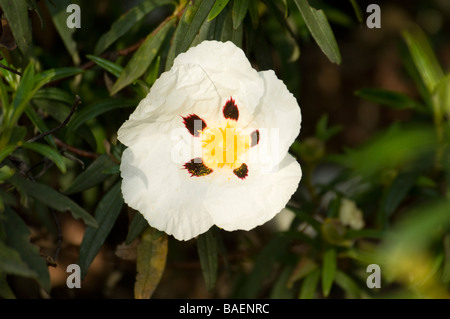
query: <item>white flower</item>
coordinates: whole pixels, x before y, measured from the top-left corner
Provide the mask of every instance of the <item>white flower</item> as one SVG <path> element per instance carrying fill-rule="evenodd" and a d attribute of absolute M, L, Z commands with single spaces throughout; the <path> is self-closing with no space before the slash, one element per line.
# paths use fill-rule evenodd
<path fill-rule="evenodd" d="M 359 230 L 363 228 L 365 224 L 364 222 L 363 215 L 360 209 L 356 206 L 355 202 L 345 198 L 341 199 L 339 214 L 339 219 L 343 225 L 351 227 L 352 229 Z"/>
<path fill-rule="evenodd" d="M 163 73 L 118 132 L 118 139 L 128 147 L 123 154 L 120 168 L 122 179 L 122 192 L 126 203 L 143 214 L 151 226 L 172 235 L 179 240 L 188 240 L 206 231 L 214 225 L 228 231 L 249 230 L 268 221 L 283 209 L 296 189 L 301 178 L 301 168 L 297 162 L 287 151 L 299 133 L 301 118 L 300 109 L 294 97 L 272 71 L 258 72 L 252 68 L 243 51 L 230 42 L 205 41 L 177 57 L 170 71 Z"/>

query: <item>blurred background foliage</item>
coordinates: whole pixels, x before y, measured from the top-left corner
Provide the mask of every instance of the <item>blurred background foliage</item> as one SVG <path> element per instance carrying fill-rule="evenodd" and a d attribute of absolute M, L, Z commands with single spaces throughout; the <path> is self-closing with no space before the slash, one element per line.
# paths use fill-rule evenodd
<path fill-rule="evenodd" d="M 81 28 L 68 29 L 66 22 L 72 12 L 66 10 L 71 0 L 0 0 L 0 51 L 0 298 L 407 298 L 448 298 L 450 294 L 450 74 L 450 3 L 445 0 L 422 1 L 240 0 L 196 0 L 74 1 L 81 9 Z M 301 134 L 290 150 L 302 165 L 303 178 L 289 205 L 274 220 L 249 232 L 224 232 L 216 227 L 195 239 L 182 243 L 149 227 L 141 215 L 124 205 L 120 190 L 119 164 L 123 146 L 117 140 L 116 132 L 164 69 L 169 69 L 176 55 L 206 39 L 232 41 L 242 47 L 257 70 L 273 69 L 298 99 L 303 115 Z M 69 289 L 66 284 L 69 264 L 80 264 L 82 278 L 81 289 Z M 381 7 L 381 28 L 367 28 L 366 21 L 371 13 L 365 10 L 373 1 Z M 370 288 L 372 272 L 366 269 L 372 263 L 380 266 L 381 276 L 380 288 Z"/>

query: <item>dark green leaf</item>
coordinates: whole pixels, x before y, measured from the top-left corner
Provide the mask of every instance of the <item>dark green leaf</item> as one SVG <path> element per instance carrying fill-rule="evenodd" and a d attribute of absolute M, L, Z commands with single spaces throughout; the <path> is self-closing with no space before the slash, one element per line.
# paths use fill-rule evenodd
<path fill-rule="evenodd" d="M 167 34 L 172 28 L 175 22 L 175 19 L 171 19 L 155 33 L 150 34 L 132 57 L 122 72 L 111 90 L 111 95 L 113 95 L 143 75 L 157 55 L 162 44 Z"/>
<path fill-rule="evenodd" d="M 56 87 L 47 87 L 41 89 L 37 91 L 33 98 L 33 101 L 38 100 L 48 100 L 60 102 L 64 103 L 68 105 L 72 105 L 74 100 L 74 96 L 66 91 Z"/>
<path fill-rule="evenodd" d="M 31 21 L 28 16 L 28 9 L 27 5 L 25 1 L 9 0 L 0 0 L 0 6 L 11 30 L 13 34 L 18 47 L 24 56 L 28 58 L 32 53 L 32 36 Z"/>
<path fill-rule="evenodd" d="M 134 100 L 129 100 L 119 99 L 113 98 L 115 99 L 108 99 L 88 106 L 77 113 L 74 116 L 69 124 L 67 135 L 69 135 L 76 131 L 81 125 L 92 119 L 97 117 L 102 114 L 116 109 L 130 107 L 135 107 L 138 103 Z"/>
<path fill-rule="evenodd" d="M 364 88 L 366 89 L 361 89 L 355 92 L 356 95 L 369 101 L 379 104 L 385 105 L 391 107 L 395 109 L 403 109 L 412 108 L 419 111 L 424 111 L 425 107 L 411 98 L 405 94 L 397 92 L 382 89 L 368 88 Z"/>
<path fill-rule="evenodd" d="M 14 145 L 9 145 L 0 150 L 0 163 L 9 155 L 16 149 L 16 146 Z"/>
<path fill-rule="evenodd" d="M 361 9 L 357 2 L 357 0 L 350 0 L 351 3 L 354 10 L 354 11 L 359 23 L 362 23 L 363 21 L 363 14 Z"/>
<path fill-rule="evenodd" d="M 72 215 L 75 219 L 81 218 L 88 226 L 94 227 L 98 227 L 96 220 L 92 216 L 76 203 L 68 197 L 55 190 L 47 185 L 34 182 L 18 177 L 14 177 L 10 179 L 12 184 L 16 186 L 19 190 L 24 192 L 28 195 L 48 206 L 60 212 L 70 211 Z"/>
<path fill-rule="evenodd" d="M 218 268 L 218 253 L 217 236 L 215 228 L 213 228 L 208 231 L 198 236 L 197 243 L 197 247 L 204 280 L 208 290 L 212 290 L 216 284 Z"/>
<path fill-rule="evenodd" d="M 319 269 L 316 269 L 311 272 L 306 277 L 303 281 L 300 292 L 299 297 L 299 299 L 313 299 L 316 293 L 318 284 L 319 283 L 320 275 L 321 274 Z"/>
<path fill-rule="evenodd" d="M 90 188 L 102 182 L 111 175 L 105 174 L 104 171 L 105 170 L 112 167 L 116 165 L 110 158 L 107 154 L 102 154 L 89 165 L 86 170 L 79 174 L 71 184 L 64 192 L 66 194 L 72 194 L 77 193 Z"/>
<path fill-rule="evenodd" d="M 118 182 L 105 194 L 98 204 L 94 215 L 99 227 L 97 228 L 87 227 L 80 247 L 79 256 L 79 264 L 81 271 L 81 277 L 84 278 L 87 273 L 89 267 L 92 262 L 105 241 L 115 223 L 123 205 L 123 200 L 121 192 L 121 183 Z"/>
<path fill-rule="evenodd" d="M 94 50 L 95 55 L 99 55 L 109 47 L 114 42 L 125 34 L 141 20 L 148 14 L 153 10 L 164 5 L 170 4 L 175 2 L 172 0 L 144 0 L 139 4 L 129 10 L 125 13 L 117 20 L 113 23 L 109 31 L 101 36 Z"/>
<path fill-rule="evenodd" d="M 11 126 L 15 124 L 27 106 L 30 99 L 32 98 L 35 74 L 34 70 L 34 66 L 31 62 L 25 70 L 22 76 L 15 95 L 14 99 L 12 103 L 13 107 L 12 110 L 12 114 L 9 116 L 7 124 Z"/>
<path fill-rule="evenodd" d="M 238 29 L 245 17 L 247 13 L 249 4 L 249 0 L 235 0 L 233 3 L 232 13 L 233 27 L 234 29 Z"/>
<path fill-rule="evenodd" d="M 166 63 L 166 70 L 170 69 L 176 56 L 188 50 L 206 19 L 214 3 L 213 1 L 207 0 L 197 0 L 194 2 L 189 2 L 178 25 L 174 35 L 173 45 L 171 46 Z"/>
<path fill-rule="evenodd" d="M 212 20 L 219 15 L 226 6 L 228 4 L 229 0 L 215 0 L 214 4 L 208 16 L 208 21 L 210 21 Z"/>
<path fill-rule="evenodd" d="M 18 251 L 8 246 L 0 240 L 0 274 L 9 274 L 21 276 L 26 277 L 36 278 L 37 276 L 36 272 L 29 267 L 22 259 Z"/>
<path fill-rule="evenodd" d="M 0 271 L 0 298 L 9 299 L 14 299 L 16 298 L 7 281 L 7 274 L 4 272 Z M 1 265 L 0 268 L 1 270 Z"/>
<path fill-rule="evenodd" d="M 345 273 L 339 270 L 336 271 L 335 280 L 336 284 L 344 290 L 346 294 L 346 298 L 350 299 L 354 299 L 359 298 L 361 294 L 360 289 L 357 283 Z"/>
<path fill-rule="evenodd" d="M 220 41 L 224 42 L 229 41 L 233 42 L 236 46 L 240 47 L 242 46 L 243 32 L 243 28 L 242 24 L 239 28 L 235 29 L 234 28 L 232 22 L 232 11 L 233 10 L 229 9 L 223 12 L 224 15 L 226 13 L 222 26 L 222 28 L 220 36 Z"/>
<path fill-rule="evenodd" d="M 90 59 L 90 60 L 94 62 L 102 68 L 114 75 L 114 76 L 119 77 L 122 72 L 123 72 L 123 68 L 117 64 L 113 62 L 97 56 L 87 54 L 86 57 Z"/>
<path fill-rule="evenodd" d="M 142 235 L 140 244 L 138 245 L 137 252 L 137 258 L 136 262 L 137 266 L 137 271 L 136 282 L 134 288 L 134 293 L 135 299 L 149 299 L 158 285 L 164 271 L 167 257 L 168 247 L 168 236 L 164 233 L 160 232 L 150 227 Z"/>
<path fill-rule="evenodd" d="M 333 33 L 329 24 L 327 18 L 325 14 L 322 10 L 317 10 L 309 5 L 307 0 L 294 0 L 311 34 L 321 49 L 329 59 L 332 63 L 341 64 L 341 58 L 338 46 Z"/>
<path fill-rule="evenodd" d="M 333 283 L 335 278 L 337 267 L 337 259 L 336 250 L 332 248 L 326 250 L 323 256 L 322 275 L 322 292 L 325 297 L 328 297 Z"/>
<path fill-rule="evenodd" d="M 147 221 L 143 215 L 139 213 L 136 213 L 133 218 L 130 224 L 129 230 L 127 236 L 125 244 L 130 245 L 138 236 L 142 234 L 142 233 L 149 225 Z"/>
<path fill-rule="evenodd" d="M 35 87 L 41 87 L 48 83 L 52 81 L 56 81 L 62 79 L 71 77 L 75 75 L 80 74 L 84 72 L 82 69 L 73 67 L 68 67 L 64 68 L 58 68 L 46 70 L 41 73 L 36 74 L 35 79 Z"/>
<path fill-rule="evenodd" d="M 41 133 L 49 130 L 47 126 L 43 120 L 38 115 L 34 110 L 32 107 L 25 109 L 25 113 L 29 119 L 35 126 L 39 131 Z M 50 135 L 48 135 L 44 137 L 47 142 L 55 149 L 56 149 L 56 142 L 55 144 L 53 137 Z"/>
<path fill-rule="evenodd" d="M 252 24 L 254 29 L 257 29 L 259 24 L 258 2 L 258 0 L 249 0 L 248 9 Z"/>
<path fill-rule="evenodd" d="M 406 196 L 416 181 L 420 172 L 414 171 L 412 172 L 402 173 L 397 176 L 392 184 L 389 188 L 384 205 L 385 213 L 389 216 L 394 212 Z"/>
<path fill-rule="evenodd" d="M 289 265 L 290 266 L 286 266 L 278 277 L 277 281 L 276 281 L 272 290 L 271 289 L 270 298 L 273 299 L 292 299 L 294 295 L 294 291 L 293 288 L 288 285 L 289 279 L 291 274 L 293 270 L 293 266 Z"/>
<path fill-rule="evenodd" d="M 48 292 L 50 291 L 50 277 L 45 260 L 40 256 L 38 247 L 32 244 L 29 239 L 30 235 L 30 231 L 24 221 L 14 212 L 7 208 L 4 213 L 7 219 L 5 224 L 6 242 L 8 246 L 14 249 L 19 253 L 21 258 L 29 268 L 33 270 L 36 274 L 36 279 L 43 289 Z"/>
<path fill-rule="evenodd" d="M 69 14 L 66 12 L 67 8 L 72 2 L 68 0 L 60 0 L 56 1 L 50 0 L 46 0 L 46 5 L 52 17 L 52 19 L 56 29 L 60 36 L 67 50 L 71 56 L 74 64 L 77 65 L 80 63 L 80 59 L 79 55 L 77 51 L 76 43 L 73 39 L 73 35 L 76 29 L 67 27 L 67 19 Z"/>
<path fill-rule="evenodd" d="M 49 146 L 39 143 L 36 142 L 30 143 L 27 142 L 22 144 L 23 147 L 38 153 L 49 159 L 59 168 L 62 173 L 66 173 L 66 168 L 63 156 L 57 151 L 53 148 Z"/>

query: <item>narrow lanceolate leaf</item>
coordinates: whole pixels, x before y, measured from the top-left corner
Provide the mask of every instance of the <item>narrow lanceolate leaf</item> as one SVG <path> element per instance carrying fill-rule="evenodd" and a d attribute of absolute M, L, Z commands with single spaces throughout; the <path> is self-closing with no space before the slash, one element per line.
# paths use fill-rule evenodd
<path fill-rule="evenodd" d="M 22 75 L 21 80 L 18 86 L 14 99 L 12 103 L 13 107 L 9 115 L 7 124 L 14 125 L 21 115 L 28 104 L 29 101 L 32 97 L 32 92 L 34 85 L 34 80 L 35 74 L 34 67 L 31 62 L 26 68 Z"/>
<path fill-rule="evenodd" d="M 63 68 L 58 68 L 46 70 L 41 73 L 35 75 L 35 86 L 40 88 L 51 81 L 54 81 L 62 79 L 71 77 L 75 75 L 80 74 L 84 72 L 82 69 L 73 67 L 67 67 Z"/>
<path fill-rule="evenodd" d="M 227 4 L 228 4 L 229 0 L 215 0 L 214 4 L 208 16 L 208 21 L 210 21 L 212 20 L 220 14 Z"/>
<path fill-rule="evenodd" d="M 333 283 L 335 278 L 337 267 L 337 258 L 335 249 L 329 249 L 325 251 L 323 256 L 322 277 L 322 291 L 324 296 L 327 297 L 329 294 Z"/>
<path fill-rule="evenodd" d="M 450 74 L 442 78 L 437 84 L 434 93 L 432 97 L 433 105 L 436 111 L 443 115 L 443 114 L 447 114 L 447 118 L 450 118 Z"/>
<path fill-rule="evenodd" d="M 165 267 L 168 249 L 168 236 L 164 233 L 160 232 L 157 230 L 149 227 L 142 235 L 140 244 L 138 245 L 137 252 L 137 274 L 134 289 L 134 295 L 136 299 L 149 299 L 158 285 L 164 271 Z"/>
<path fill-rule="evenodd" d="M 214 227 L 205 233 L 198 236 L 197 245 L 198 252 L 204 280 L 208 290 L 212 290 L 214 287 L 217 279 L 218 265 L 218 248 L 216 235 Z"/>
<path fill-rule="evenodd" d="M 0 239 L 0 274 L 10 274 L 19 276 L 35 278 L 37 277 L 37 273 L 24 262 L 21 257 L 18 251 L 8 246 L 2 241 Z"/>
<path fill-rule="evenodd" d="M 117 77 L 119 77 L 123 70 L 123 68 L 117 64 L 113 62 L 97 56 L 93 55 L 86 55 L 87 59 L 88 58 L 99 66 L 112 74 Z"/>
<path fill-rule="evenodd" d="M 147 221 L 142 214 L 138 213 L 136 213 L 131 222 L 129 227 L 129 231 L 127 235 L 126 242 L 124 242 L 128 245 L 129 245 L 140 235 L 141 235 L 144 230 L 149 226 Z"/>
<path fill-rule="evenodd" d="M 36 274 L 35 278 L 44 290 L 48 292 L 50 291 L 50 278 L 46 262 L 40 255 L 38 247 L 32 244 L 29 239 L 30 235 L 30 231 L 28 227 L 18 214 L 8 208 L 4 212 L 6 219 L 4 230 L 6 234 L 6 244 L 18 252 L 21 258 L 29 268 L 33 270 Z"/>
<path fill-rule="evenodd" d="M 420 74 L 422 80 L 430 94 L 432 93 L 444 74 L 431 46 L 430 45 L 425 35 L 421 30 L 418 29 L 413 32 L 404 31 L 403 36 L 407 44 L 415 66 Z"/>
<path fill-rule="evenodd" d="M 333 33 L 329 24 L 327 18 L 325 14 L 322 10 L 317 10 L 309 5 L 307 0 L 294 0 L 311 34 L 321 49 L 331 62 L 338 64 L 342 63 L 341 62 L 341 57 L 339 49 Z"/>
<path fill-rule="evenodd" d="M 76 203 L 68 197 L 55 190 L 47 185 L 34 182 L 18 177 L 14 177 L 10 179 L 11 183 L 17 187 L 20 191 L 25 193 L 40 202 L 60 212 L 70 211 L 73 217 L 76 219 L 80 218 L 89 226 L 94 227 L 98 227 L 97 223 L 93 216 L 92 216 Z"/>
<path fill-rule="evenodd" d="M 320 271 L 321 270 L 318 269 L 314 270 L 305 277 L 301 286 L 299 297 L 301 299 L 313 299 L 315 295 L 319 281 L 320 277 Z"/>
<path fill-rule="evenodd" d="M 249 0 L 241 0 L 239 1 L 234 1 L 233 4 L 232 10 L 233 28 L 236 29 L 240 26 L 245 17 L 247 13 L 249 4 Z"/>
<path fill-rule="evenodd" d="M 57 151 L 53 148 L 44 144 L 38 143 L 37 142 L 31 143 L 26 142 L 22 144 L 23 147 L 38 153 L 49 159 L 59 168 L 62 173 L 66 173 L 66 168 L 63 156 Z"/>
<path fill-rule="evenodd" d="M 173 3 L 175 2 L 172 0 L 144 0 L 138 5 L 132 8 L 121 16 L 120 18 L 113 23 L 110 30 L 106 33 L 102 35 L 97 44 L 94 51 L 96 55 L 100 54 L 104 51 L 113 43 L 118 39 L 125 34 L 148 14 L 153 10 L 161 6 Z"/>
<path fill-rule="evenodd" d="M 80 62 L 80 58 L 77 49 L 76 43 L 73 38 L 73 35 L 77 28 L 67 28 L 67 20 L 70 13 L 67 13 L 67 7 L 71 4 L 71 0 L 57 0 L 59 1 L 46 0 L 46 5 L 51 15 L 54 24 L 56 29 L 60 36 L 75 65 L 78 65 Z"/>
<path fill-rule="evenodd" d="M 31 21 L 28 16 L 28 9 L 26 1 L 20 0 L 0 0 L 0 6 L 4 15 L 13 34 L 18 47 L 24 56 L 28 57 L 31 53 L 32 40 L 32 36 Z"/>
<path fill-rule="evenodd" d="M 115 223 L 123 205 L 123 199 L 121 193 L 121 183 L 118 182 L 108 191 L 98 204 L 94 215 L 99 227 L 97 228 L 87 227 L 80 247 L 79 256 L 79 263 L 82 278 L 84 278 L 87 273 L 89 267 L 92 262 L 105 241 Z"/>
<path fill-rule="evenodd" d="M 163 42 L 167 34 L 172 28 L 175 22 L 175 18 L 167 21 L 156 33 L 152 33 L 146 38 L 144 42 L 136 52 L 125 67 L 111 90 L 111 95 L 113 95 L 143 75 L 152 62 L 156 57 Z"/>
<path fill-rule="evenodd" d="M 421 112 L 425 112 L 425 107 L 411 98 L 405 94 L 393 91 L 386 90 L 382 89 L 372 88 L 365 88 L 359 90 L 355 92 L 356 95 L 369 101 L 383 105 L 385 105 L 395 109 L 406 109 L 411 108 Z"/>
<path fill-rule="evenodd" d="M 197 0 L 194 2 L 189 2 L 178 25 L 174 35 L 173 45 L 171 47 L 169 51 L 166 63 L 166 70 L 170 69 L 176 56 L 180 53 L 182 53 L 188 50 L 206 19 L 214 3 L 213 1 L 207 0 Z"/>
<path fill-rule="evenodd" d="M 112 167 L 116 165 L 110 158 L 107 154 L 103 154 L 96 159 L 87 167 L 85 171 L 78 175 L 72 183 L 64 192 L 66 194 L 72 194 L 77 193 L 97 185 L 103 181 L 111 175 L 105 174 L 104 171 L 105 170 Z"/>
<path fill-rule="evenodd" d="M 416 181 L 419 175 L 419 172 L 407 172 L 409 173 L 404 173 L 397 176 L 388 191 L 385 202 L 384 207 L 387 216 L 389 216 L 396 210 L 399 205 L 404 199 Z"/>

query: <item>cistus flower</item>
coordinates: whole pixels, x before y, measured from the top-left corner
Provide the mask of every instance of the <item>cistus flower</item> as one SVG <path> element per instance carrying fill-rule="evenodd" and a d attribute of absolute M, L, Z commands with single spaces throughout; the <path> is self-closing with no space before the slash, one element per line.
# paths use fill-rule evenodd
<path fill-rule="evenodd" d="M 144 216 L 151 226 L 172 235 L 179 240 L 187 240 L 205 232 L 214 225 L 228 231 L 252 229 L 268 221 L 283 209 L 297 188 L 302 175 L 300 165 L 287 151 L 299 133 L 301 118 L 299 105 L 294 97 L 271 70 L 259 72 L 253 69 L 242 50 L 230 42 L 206 41 L 177 56 L 170 70 L 163 73 L 118 132 L 118 139 L 128 147 L 123 154 L 121 162 L 122 191 L 125 202 Z"/>

